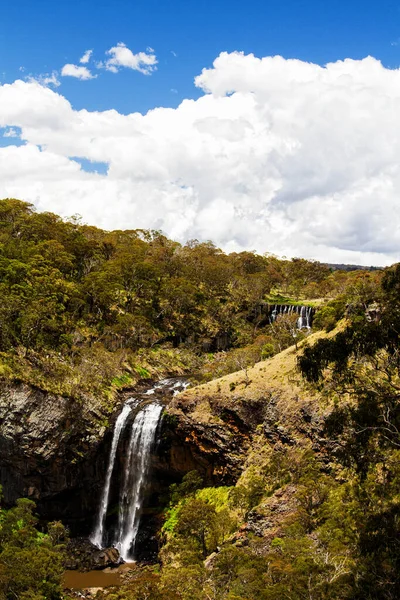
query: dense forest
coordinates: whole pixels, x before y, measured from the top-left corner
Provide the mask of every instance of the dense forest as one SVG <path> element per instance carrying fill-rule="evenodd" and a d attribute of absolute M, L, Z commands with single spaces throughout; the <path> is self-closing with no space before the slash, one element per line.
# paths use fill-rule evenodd
<path fill-rule="evenodd" d="M 210 378 L 273 354 L 292 343 L 295 318 L 282 320 L 272 329 L 259 309 L 262 302 L 318 305 L 321 299 L 337 298 L 317 317 L 316 326 L 329 321 L 332 327 L 344 311 L 346 303 L 358 302 L 360 296 L 368 303 L 381 273 L 334 271 L 321 263 L 298 258 L 290 260 L 248 252 L 226 254 L 209 242 L 192 241 L 183 246 L 157 231 L 130 230 L 108 232 L 80 223 L 77 217 L 65 221 L 53 213 L 36 213 L 32 205 L 13 199 L 7 199 L 0 201 L 0 371 L 4 377 L 18 377 L 44 388 L 78 397 L 93 390 L 103 393 L 147 375 L 157 375 L 157 368 L 173 369 L 174 365 Z M 227 355 L 226 350 L 248 349 Z M 207 357 L 212 359 L 204 366 Z"/>
<path fill-rule="evenodd" d="M 233 372 L 250 369 L 257 361 L 278 358 L 284 349 L 293 346 L 298 384 L 324 412 L 318 423 L 318 442 L 296 438 L 272 447 L 265 427 L 257 429 L 237 484 L 211 487 L 197 471 L 190 471 L 181 482 L 171 485 L 165 504 L 158 563 L 141 567 L 123 586 L 97 592 L 98 600 L 395 600 L 400 597 L 400 421 L 399 398 L 400 266 L 380 270 L 343 270 L 300 258 L 290 260 L 248 252 L 225 254 L 210 242 L 178 244 L 157 231 L 105 231 L 80 223 L 78 217 L 65 220 L 51 213 L 36 213 L 32 205 L 13 199 L 0 201 L 0 374 L 3 381 L 21 381 L 83 401 L 88 394 L 98 394 L 112 411 L 115 392 L 142 379 L 173 373 L 189 374 L 196 384 Z M 67 533 L 61 523 L 38 523 L 33 502 L 22 498 L 16 507 L 0 512 L 0 598 L 31 600 L 59 599 Z M 271 304 L 307 305 L 316 309 L 312 330 L 321 330 L 314 340 L 296 327 L 297 317 L 289 313 L 270 323 L 261 307 Z M 287 410 L 311 420 L 296 396 Z M 263 522 L 272 535 L 259 533 Z M 243 385 L 251 393 L 251 376 Z M 329 450 L 324 454 L 317 449 L 324 444 Z M 240 401 L 236 388 L 232 403 Z"/>

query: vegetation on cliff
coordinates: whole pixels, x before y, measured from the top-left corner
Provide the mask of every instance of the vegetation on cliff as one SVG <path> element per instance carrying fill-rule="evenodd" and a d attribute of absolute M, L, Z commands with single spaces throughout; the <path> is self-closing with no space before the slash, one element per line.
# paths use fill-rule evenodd
<path fill-rule="evenodd" d="M 45 532 L 37 528 L 38 520 L 34 513 L 36 505 L 29 499 L 20 499 L 14 508 L 8 510 L 0 509 L 0 598 L 7 600 L 58 600 L 62 594 L 62 581 L 64 554 L 67 537 L 65 529 L 60 522 L 49 523 Z"/>

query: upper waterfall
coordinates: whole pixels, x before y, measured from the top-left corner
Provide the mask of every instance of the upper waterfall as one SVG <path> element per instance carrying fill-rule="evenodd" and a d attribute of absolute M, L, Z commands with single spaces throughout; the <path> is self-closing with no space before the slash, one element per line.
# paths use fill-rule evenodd
<path fill-rule="evenodd" d="M 296 314 L 298 315 L 297 322 L 297 327 L 299 330 L 304 328 L 309 329 L 311 328 L 312 322 L 314 316 L 315 310 L 312 306 L 288 305 L 281 304 L 271 305 L 266 303 L 261 306 L 261 313 L 267 313 L 269 323 L 274 323 L 280 316 Z"/>

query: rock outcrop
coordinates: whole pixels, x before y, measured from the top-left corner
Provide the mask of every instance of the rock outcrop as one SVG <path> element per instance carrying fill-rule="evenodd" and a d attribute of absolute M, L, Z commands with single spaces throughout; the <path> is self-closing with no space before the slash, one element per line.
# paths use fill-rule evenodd
<path fill-rule="evenodd" d="M 67 558 L 64 567 L 69 570 L 89 571 L 117 566 L 121 563 L 119 551 L 115 548 L 109 548 L 100 550 L 95 546 L 86 538 L 76 538 L 69 541 L 66 554 Z"/>
<path fill-rule="evenodd" d="M 87 516 L 92 513 L 98 500 L 96 492 L 104 473 L 104 447 L 107 440 L 107 428 L 97 424 L 105 419 L 94 400 L 88 398 L 85 407 L 68 398 L 47 393 L 24 384 L 13 384 L 2 382 L 0 386 L 0 479 L 6 504 L 12 504 L 19 497 L 26 496 L 36 501 L 39 513 L 49 519 L 61 519 L 71 526 L 84 527 Z"/>
<path fill-rule="evenodd" d="M 325 420 L 333 408 L 322 402 L 316 390 L 307 389 L 297 369 L 297 350 L 291 347 L 270 359 L 256 364 L 253 368 L 239 371 L 186 391 L 174 398 L 167 408 L 165 422 L 172 445 L 170 457 L 175 457 L 175 465 L 179 464 L 189 470 L 190 464 L 200 465 L 210 482 L 231 483 L 236 481 L 243 469 L 249 449 L 254 446 L 254 437 L 262 432 L 265 440 L 271 447 L 293 446 L 300 445 L 312 449 L 322 461 L 328 463 L 337 449 L 334 442 L 324 435 Z M 308 337 L 308 344 L 326 334 L 319 332 Z M 174 448 L 174 439 L 184 442 L 184 449 Z"/>
<path fill-rule="evenodd" d="M 6 504 L 11 506 L 18 497 L 29 497 L 36 502 L 39 515 L 48 520 L 61 519 L 69 528 L 72 536 L 90 534 L 103 485 L 109 456 L 114 422 L 126 398 L 132 396 L 139 396 L 144 400 L 156 397 L 164 403 L 170 403 L 174 388 L 149 396 L 145 394 L 152 385 L 152 381 L 138 384 L 135 389 L 124 392 L 115 400 L 115 412 L 109 420 L 95 400 L 89 397 L 83 406 L 72 399 L 48 393 L 22 383 L 11 383 L 3 381 L 0 385 L 0 479 Z M 159 506 L 159 496 L 163 495 L 171 483 L 178 480 L 188 471 L 196 468 L 208 473 L 218 468 L 218 456 L 211 459 L 206 453 L 185 441 L 190 435 L 188 423 L 182 423 L 176 428 L 171 426 L 171 419 L 166 417 L 153 460 L 154 477 L 149 483 L 147 505 Z M 221 443 L 228 440 L 221 427 L 220 435 Z M 116 469 L 116 480 L 123 467 L 123 455 L 120 469 Z M 110 500 L 114 508 L 118 500 L 116 496 Z M 125 447 L 130 435 L 127 429 Z"/>

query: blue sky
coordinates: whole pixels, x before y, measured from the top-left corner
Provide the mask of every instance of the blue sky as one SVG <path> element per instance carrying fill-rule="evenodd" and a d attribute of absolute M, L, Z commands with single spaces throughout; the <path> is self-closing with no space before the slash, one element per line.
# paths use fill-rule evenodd
<path fill-rule="evenodd" d="M 36 75 L 60 69 L 64 63 L 76 63 L 86 49 L 93 49 L 94 60 L 103 60 L 105 51 L 123 41 L 134 53 L 153 47 L 158 60 L 158 69 L 149 78 L 130 70 L 123 70 L 116 76 L 108 72 L 99 72 L 96 79 L 84 82 L 63 77 L 60 92 L 68 98 L 76 109 L 101 110 L 113 108 L 123 113 L 138 111 L 144 112 L 156 106 L 177 106 L 183 98 L 198 98 L 200 93 L 193 84 L 193 79 L 223 51 L 242 51 L 260 56 L 280 54 L 286 58 L 296 58 L 321 64 L 349 57 L 358 59 L 371 55 L 381 60 L 386 67 L 397 68 L 400 63 L 400 45 L 395 45 L 400 38 L 400 3 L 392 0 L 379 1 L 337 0 L 331 2 L 292 0 L 251 0 L 247 2 L 235 0 L 165 0 L 113 0 L 73 0 L 56 2 L 48 0 L 16 0 L 2 6 L 0 32 L 1 82 L 10 82 L 21 76 Z M 20 66 L 26 68 L 22 74 L 19 70 Z"/>
<path fill-rule="evenodd" d="M 0 197 L 16 197 L 66 217 L 79 213 L 85 222 L 105 228 L 156 228 L 182 243 L 190 239 L 211 240 L 226 251 L 251 250 L 337 262 L 384 265 L 400 260 L 400 1 L 388 0 L 377 2 L 346 0 L 330 2 L 295 0 L 223 0 L 115 1 L 103 0 L 16 0 L 3 4 L 0 25 Z"/>

